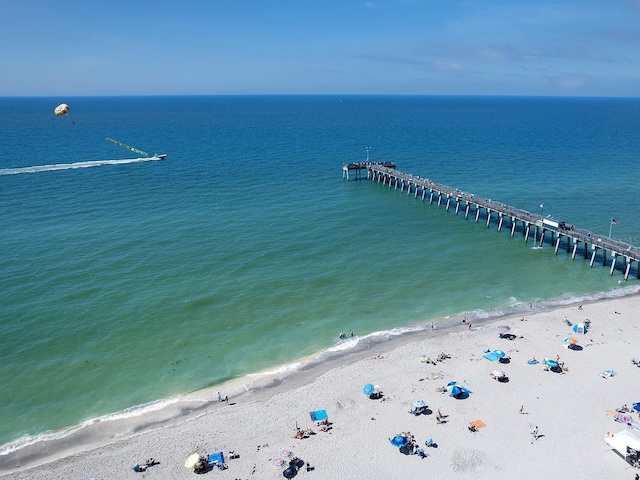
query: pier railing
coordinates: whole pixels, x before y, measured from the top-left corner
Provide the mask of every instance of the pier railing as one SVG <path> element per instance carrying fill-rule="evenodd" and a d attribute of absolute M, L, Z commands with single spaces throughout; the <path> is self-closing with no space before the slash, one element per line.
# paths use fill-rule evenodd
<path fill-rule="evenodd" d="M 349 172 L 354 171 L 357 180 L 361 171 L 366 171 L 366 179 L 380 183 L 415 196 L 424 200 L 428 197 L 430 203 L 437 202 L 438 207 L 444 203 L 447 211 L 453 207 L 457 216 L 462 208 L 466 219 L 472 211 L 477 223 L 482 214 L 488 228 L 493 220 L 498 223 L 498 230 L 501 230 L 505 222 L 510 225 L 511 235 L 517 230 L 522 230 L 527 243 L 533 230 L 533 241 L 542 246 L 548 236 L 556 255 L 561 243 L 561 238 L 565 240 L 567 252 L 574 258 L 579 250 L 584 254 L 584 258 L 590 260 L 590 267 L 599 258 L 606 267 L 610 264 L 610 272 L 612 276 L 617 266 L 622 270 L 625 281 L 629 276 L 634 262 L 636 277 L 640 279 L 640 248 L 624 242 L 600 235 L 552 217 L 534 213 L 490 199 L 481 197 L 431 180 L 396 170 L 393 162 L 360 162 L 343 165 L 343 178 L 350 179 Z"/>

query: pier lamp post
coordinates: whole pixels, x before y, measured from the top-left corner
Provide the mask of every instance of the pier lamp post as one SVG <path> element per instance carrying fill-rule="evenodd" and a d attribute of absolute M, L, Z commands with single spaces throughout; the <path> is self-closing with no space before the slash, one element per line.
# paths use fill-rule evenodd
<path fill-rule="evenodd" d="M 371 147 L 369 146 L 367 146 L 366 149 L 366 154 L 367 152 L 366 158 L 366 162 L 369 163 L 369 151 Z"/>
<path fill-rule="evenodd" d="M 540 204 L 541 212 L 541 218 L 545 218 L 543 216 L 544 203 L 542 203 Z"/>

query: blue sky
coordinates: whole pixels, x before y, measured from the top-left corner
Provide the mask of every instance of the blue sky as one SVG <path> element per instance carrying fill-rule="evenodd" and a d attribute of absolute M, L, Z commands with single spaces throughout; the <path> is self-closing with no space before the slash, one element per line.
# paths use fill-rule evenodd
<path fill-rule="evenodd" d="M 190 0 L 186 1 L 108 0 L 0 0 L 0 66 L 0 96 L 219 94 L 391 94 L 470 95 L 640 96 L 640 0 L 487 0 Z"/>

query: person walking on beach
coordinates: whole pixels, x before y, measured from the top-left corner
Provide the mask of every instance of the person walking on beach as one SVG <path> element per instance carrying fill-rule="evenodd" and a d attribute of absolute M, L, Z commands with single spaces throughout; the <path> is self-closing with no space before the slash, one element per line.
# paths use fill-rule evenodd
<path fill-rule="evenodd" d="M 537 425 L 532 433 L 532 437 L 531 444 L 538 439 L 539 435 L 538 434 L 538 427 Z"/>
<path fill-rule="evenodd" d="M 523 404 L 520 408 L 519 413 L 521 414 L 525 414 L 524 408 Z"/>

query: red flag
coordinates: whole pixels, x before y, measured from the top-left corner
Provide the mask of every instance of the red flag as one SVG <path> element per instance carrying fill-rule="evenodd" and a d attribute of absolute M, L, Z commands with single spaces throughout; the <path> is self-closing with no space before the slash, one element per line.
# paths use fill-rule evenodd
<path fill-rule="evenodd" d="M 619 222 L 617 220 L 613 219 L 612 218 L 611 223 L 614 225 L 619 225 Z"/>

